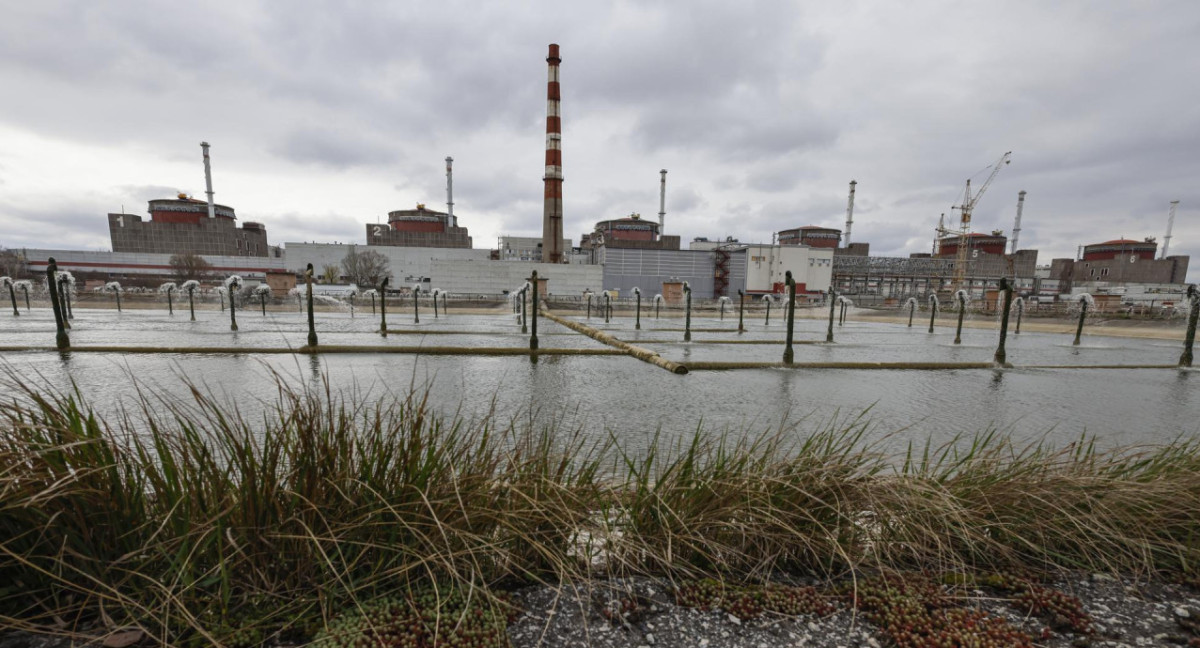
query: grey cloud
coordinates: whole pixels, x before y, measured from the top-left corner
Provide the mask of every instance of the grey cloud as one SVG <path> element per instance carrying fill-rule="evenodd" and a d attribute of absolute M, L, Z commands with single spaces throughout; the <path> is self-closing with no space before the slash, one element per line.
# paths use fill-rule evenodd
<path fill-rule="evenodd" d="M 399 151 L 379 139 L 369 138 L 360 133 L 341 129 L 304 128 L 291 131 L 272 149 L 274 153 L 290 161 L 305 164 L 315 164 L 337 169 L 345 169 L 357 166 L 392 163 L 400 155 Z"/>

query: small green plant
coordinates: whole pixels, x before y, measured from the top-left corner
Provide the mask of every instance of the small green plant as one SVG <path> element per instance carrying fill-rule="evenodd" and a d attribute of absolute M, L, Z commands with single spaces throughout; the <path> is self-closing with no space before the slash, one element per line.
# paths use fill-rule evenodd
<path fill-rule="evenodd" d="M 386 648 L 504 648 L 510 645 L 506 630 L 515 611 L 511 604 L 496 600 L 484 591 L 443 584 L 418 590 L 408 595 L 383 598 L 358 606 L 330 623 L 329 627 L 320 633 L 311 644 L 313 648 L 356 648 L 363 646 Z"/>
<path fill-rule="evenodd" d="M 822 617 L 832 613 L 835 608 L 827 597 L 812 587 L 797 587 L 779 584 L 732 586 L 711 579 L 705 579 L 685 583 L 676 588 L 675 595 L 677 604 L 706 611 L 721 609 L 743 620 L 758 618 L 766 612 L 790 616 L 804 615 Z"/>
<path fill-rule="evenodd" d="M 949 646 L 967 646 L 985 648 L 1033 648 L 1032 638 L 1003 619 L 992 617 L 979 610 L 961 607 L 938 585 L 923 577 L 908 574 L 901 576 L 888 576 L 848 585 L 843 589 L 853 605 L 862 611 L 870 622 L 878 626 L 890 643 L 898 648 L 941 648 Z"/>

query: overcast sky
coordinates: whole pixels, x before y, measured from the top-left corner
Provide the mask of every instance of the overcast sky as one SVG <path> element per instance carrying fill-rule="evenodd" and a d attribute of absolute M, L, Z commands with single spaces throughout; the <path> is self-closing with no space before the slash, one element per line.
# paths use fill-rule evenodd
<path fill-rule="evenodd" d="M 1170 251 L 1200 257 L 1200 2 L 702 2 L 524 3 L 512 2 L 125 2 L 0 0 L 0 246 L 109 249 L 106 212 L 146 213 L 146 200 L 184 192 L 204 198 L 200 140 L 210 141 L 217 201 L 234 207 L 240 219 L 265 222 L 270 241 L 364 242 L 364 226 L 420 202 L 445 210 L 444 157 L 453 155 L 455 211 L 480 248 L 494 247 L 498 234 L 541 236 L 547 44 L 561 44 L 565 232 L 575 241 L 598 220 L 638 213 L 657 218 L 660 168 L 668 169 L 666 233 L 682 236 L 770 241 L 772 232 L 811 223 L 844 228 L 848 181 L 858 180 L 853 236 L 881 256 L 929 251 L 938 217 L 960 200 L 965 179 L 984 182 L 987 167 L 1010 149 L 1014 154 L 975 209 L 975 230 L 1012 229 L 1018 190 L 1028 191 L 1019 243 L 1039 250 L 1039 262 L 1075 254 L 1077 245 L 1117 238 L 1164 237 L 1170 200 L 1180 200 Z"/>

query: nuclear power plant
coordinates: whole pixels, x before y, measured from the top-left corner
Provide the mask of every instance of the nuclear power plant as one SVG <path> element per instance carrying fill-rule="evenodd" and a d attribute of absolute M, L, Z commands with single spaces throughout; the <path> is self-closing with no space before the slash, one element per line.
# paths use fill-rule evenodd
<path fill-rule="evenodd" d="M 265 257 L 270 255 L 265 226 L 260 223 L 247 222 L 239 228 L 236 223 L 237 218 L 233 207 L 215 204 L 208 142 L 201 142 L 207 201 L 196 200 L 181 192 L 174 198 L 150 200 L 148 208 L 151 221 L 145 221 L 141 216 L 125 213 L 107 214 L 113 252 L 169 254 L 185 252 L 203 255 Z"/>
<path fill-rule="evenodd" d="M 338 268 L 349 252 L 373 250 L 388 260 L 396 286 L 435 285 L 451 293 L 502 294 L 537 269 L 551 294 L 579 294 L 587 290 L 653 290 L 687 280 L 697 298 L 781 293 L 786 271 L 793 272 L 801 297 L 822 300 L 830 290 L 858 296 L 862 304 L 961 289 L 975 294 L 992 290 L 1005 277 L 1024 295 L 1053 299 L 1083 289 L 1099 294 L 1120 288 L 1123 294 L 1180 291 L 1186 278 L 1189 257 L 1168 254 L 1178 201 L 1171 201 L 1161 257 L 1154 237 L 1122 238 L 1080 246 L 1078 257 L 1038 265 L 1038 250 L 1018 248 L 1028 192 L 1019 191 L 1010 239 L 1002 230 L 973 231 L 972 212 L 1001 170 L 1010 163 L 1011 151 L 992 164 L 987 179 L 974 187 L 968 178 L 961 201 L 951 209 L 960 213 L 958 225 L 948 224 L 944 213 L 934 228 L 932 250 L 901 257 L 870 256 L 870 242 L 851 239 L 859 181 L 849 180 L 844 229 L 817 224 L 779 223 L 771 242 L 743 243 L 735 235 L 716 240 L 696 236 L 684 250 L 680 233 L 689 225 L 677 217 L 671 234 L 666 234 L 667 168 L 658 170 L 658 219 L 644 218 L 634 205 L 628 216 L 597 219 L 575 247 L 563 234 L 564 223 L 560 46 L 550 43 L 547 58 L 545 153 L 541 236 L 500 236 L 495 249 L 478 249 L 455 209 L 452 156 L 445 157 L 445 211 L 417 202 L 413 208 L 386 210 L 387 220 L 366 224 L 362 243 L 286 242 L 281 248 L 269 246 L 265 227 L 256 221 L 238 225 L 234 208 L 215 201 L 209 143 L 201 142 L 206 201 L 185 194 L 148 201 L 149 220 L 127 212 L 107 215 L 113 251 L 20 250 L 31 269 L 43 268 L 50 255 L 56 257 L 60 267 L 99 278 L 155 277 L 169 273 L 171 255 L 189 253 L 204 256 L 216 273 L 237 273 L 252 279 L 272 274 L 299 273 L 310 263 L 316 268 Z"/>

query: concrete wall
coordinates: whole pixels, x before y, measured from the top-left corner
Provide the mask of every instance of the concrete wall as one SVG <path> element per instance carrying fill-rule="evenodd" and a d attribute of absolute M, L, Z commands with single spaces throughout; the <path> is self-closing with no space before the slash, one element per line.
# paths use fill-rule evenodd
<path fill-rule="evenodd" d="M 633 287 L 639 287 L 646 293 L 652 295 L 660 291 L 663 282 L 673 279 L 688 281 L 696 298 L 712 298 L 714 294 L 714 272 L 715 266 L 712 252 L 703 250 L 650 250 L 626 248 L 614 248 L 606 246 L 597 250 L 598 260 L 604 265 L 603 288 L 620 290 L 623 296 L 628 294 Z M 745 286 L 746 256 L 742 250 L 731 252 L 729 267 L 729 282 L 726 293 L 733 295 Z"/>
<path fill-rule="evenodd" d="M 169 262 L 171 254 L 134 253 L 39 249 L 24 249 L 20 252 L 25 255 L 32 271 L 44 273 L 48 258 L 54 257 L 60 269 L 74 272 L 95 272 L 113 275 L 169 275 L 173 272 Z M 283 271 L 286 267 L 284 258 L 206 255 L 202 255 L 212 267 L 214 274 L 221 275 L 238 274 L 244 277 L 264 278 L 267 271 Z"/>
<path fill-rule="evenodd" d="M 420 283 L 427 289 L 437 288 L 453 293 L 500 294 L 521 285 L 534 269 L 548 279 L 548 289 L 551 294 L 581 294 L 585 288 L 599 290 L 603 273 L 599 266 L 508 262 L 490 260 L 490 249 L 418 248 L 337 244 L 286 243 L 287 268 L 300 273 L 307 263 L 312 263 L 318 274 L 324 265 L 339 265 L 352 248 L 358 252 L 373 251 L 384 255 L 389 261 L 392 274 L 391 286 L 398 288 Z"/>
<path fill-rule="evenodd" d="M 269 252 L 265 229 L 246 229 L 238 227 L 234 220 L 223 218 L 200 218 L 198 223 L 172 223 L 145 221 L 140 216 L 129 214 L 108 214 L 108 221 L 113 251 L 121 253 L 151 253 L 162 254 L 191 253 L 203 255 L 267 257 Z"/>
<path fill-rule="evenodd" d="M 518 263 L 488 260 L 473 260 L 462 262 L 438 260 L 433 263 L 431 288 L 440 288 L 451 293 L 488 294 L 499 294 L 519 288 L 530 276 L 535 269 L 544 281 L 548 295 L 579 296 L 587 289 L 598 291 L 603 283 L 603 269 L 599 266 L 538 263 Z"/>

